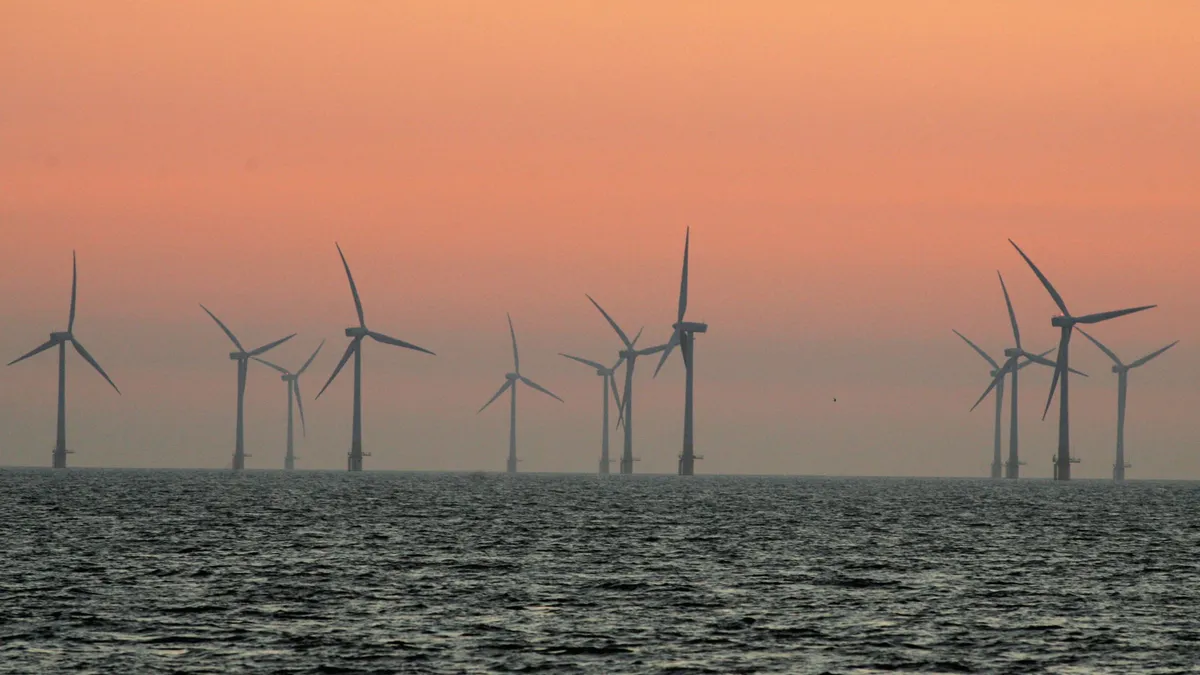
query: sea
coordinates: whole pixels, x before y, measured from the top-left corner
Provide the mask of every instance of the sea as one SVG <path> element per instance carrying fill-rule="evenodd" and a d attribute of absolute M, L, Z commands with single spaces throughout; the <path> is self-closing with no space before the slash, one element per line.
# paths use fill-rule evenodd
<path fill-rule="evenodd" d="M 0 473 L 0 672 L 7 673 L 1056 673 L 1200 673 L 1200 483 L 1018 480 L 701 476 L 691 477 L 444 473 L 2 469 Z"/>

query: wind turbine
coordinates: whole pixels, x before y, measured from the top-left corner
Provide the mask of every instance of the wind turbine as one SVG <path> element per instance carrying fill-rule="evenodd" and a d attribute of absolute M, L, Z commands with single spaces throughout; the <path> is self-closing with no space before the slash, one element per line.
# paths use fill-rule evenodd
<path fill-rule="evenodd" d="M 676 345 L 680 346 L 686 370 L 683 447 L 679 460 L 678 475 L 694 475 L 694 460 L 703 458 L 694 454 L 693 431 L 694 334 L 705 333 L 708 327 L 706 323 L 698 322 L 685 322 L 684 317 L 687 305 L 688 293 L 688 257 L 690 241 L 690 226 L 685 236 L 685 247 L 676 321 L 673 325 L 673 332 L 664 350 L 654 373 L 655 378 Z"/>
<path fill-rule="evenodd" d="M 288 392 L 287 442 L 285 460 L 285 470 L 289 471 L 293 470 L 295 457 L 293 449 L 293 399 L 299 408 L 300 418 L 302 425 L 302 432 L 306 437 L 306 425 L 303 411 L 302 398 L 298 382 L 299 378 L 311 364 L 323 346 L 326 341 L 322 340 L 318 347 L 300 369 L 294 373 L 282 367 L 257 356 L 252 357 L 257 361 L 272 368 L 281 373 L 281 380 L 286 384 Z"/>
<path fill-rule="evenodd" d="M 667 348 L 666 344 L 639 350 L 635 347 L 637 336 L 631 341 L 620 327 L 594 299 L 587 295 L 588 299 L 593 303 L 617 334 L 626 347 L 618 353 L 625 364 L 625 382 L 624 393 L 621 398 L 623 403 L 622 420 L 624 424 L 624 444 L 620 467 L 620 474 L 632 474 L 634 461 L 632 435 L 632 389 L 633 377 L 636 361 L 639 356 L 645 356 L 660 352 Z M 638 337 L 642 333 L 639 329 Z"/>
<path fill-rule="evenodd" d="M 345 328 L 345 335 L 352 339 L 338 364 L 325 384 L 315 398 L 319 398 L 324 391 L 333 381 L 352 355 L 354 356 L 354 377 L 352 442 L 348 457 L 348 471 L 362 471 L 362 457 L 370 455 L 362 451 L 361 389 L 362 367 L 362 342 L 365 337 L 369 337 L 378 342 L 401 347 L 433 355 L 431 351 L 407 342 L 370 330 L 365 323 L 364 313 L 358 292 L 349 267 L 339 245 L 335 244 L 347 275 L 360 325 Z"/>
<path fill-rule="evenodd" d="M 244 452 L 244 396 L 246 384 L 248 360 L 262 354 L 294 337 L 295 333 L 252 350 L 247 351 L 233 333 L 209 310 L 201 303 L 201 308 L 216 322 L 237 348 L 237 351 L 229 353 L 229 358 L 237 362 L 237 404 L 235 449 L 232 465 L 233 470 L 243 470 L 245 457 L 249 456 Z"/>
<path fill-rule="evenodd" d="M 599 474 L 606 475 L 610 473 L 609 444 L 609 390 L 620 411 L 621 403 L 617 390 L 614 377 L 615 371 L 623 361 L 623 356 L 611 367 L 606 367 L 597 362 L 563 353 L 559 354 L 564 357 L 596 369 L 597 375 L 602 377 L 603 418 L 601 455 L 599 466 Z"/>
<path fill-rule="evenodd" d="M 999 478 L 1001 469 L 999 448 L 1000 438 L 999 424 L 1005 376 L 1010 376 L 1012 385 L 1010 409 L 1010 439 L 1009 458 L 1006 465 L 1005 478 L 1019 479 L 1019 467 L 1021 463 L 1019 458 L 1018 395 L 1018 371 L 1030 363 L 1037 363 L 1055 368 L 1055 363 L 1043 357 L 1055 350 L 1053 348 L 1039 354 L 1034 354 L 1024 351 L 1022 347 L 1019 328 L 1008 292 L 1001 274 L 997 272 L 1004 296 L 1014 336 L 1015 347 L 1006 348 L 1004 353 L 1007 358 L 1004 365 L 993 372 L 993 382 L 970 410 L 974 410 L 994 387 L 998 388 L 997 405 L 996 447 L 992 469 L 992 478 Z M 1017 365 L 1020 358 L 1026 358 L 1025 362 Z M 1086 374 L 1071 369 L 1076 373 L 1086 377 Z M 972 344 L 976 351 L 983 352 Z"/>
<path fill-rule="evenodd" d="M 1060 378 L 1062 382 L 1062 390 L 1060 398 L 1059 429 L 1056 480 L 1069 480 L 1071 460 L 1070 452 L 1069 411 L 1069 344 L 1072 331 L 1076 324 L 1092 324 L 1157 307 L 1150 305 L 1078 316 L 1071 315 L 1063 299 L 1046 277 L 1023 251 L 1010 239 L 1010 243 L 1027 263 L 1043 285 L 1062 313 L 1051 318 L 1051 325 L 1062 330 L 1058 348 L 1056 368 L 1043 417 L 1047 414 Z"/>
<path fill-rule="evenodd" d="M 108 383 L 120 394 L 117 387 L 97 362 L 77 339 L 73 332 L 76 313 L 77 287 L 77 269 L 74 251 L 72 251 L 73 271 L 71 299 L 67 331 L 52 332 L 48 340 L 31 351 L 7 364 L 10 366 L 55 346 L 59 348 L 58 392 L 57 411 L 57 430 L 56 443 L 52 456 L 52 464 L 54 469 L 67 468 L 66 455 L 72 452 L 66 448 L 66 406 L 65 402 L 66 386 L 66 345 L 68 341 L 80 355 L 101 374 Z"/>
<path fill-rule="evenodd" d="M 1178 344 L 1178 340 L 1155 351 L 1127 365 L 1120 360 L 1115 353 L 1083 330 L 1079 329 L 1082 334 L 1108 356 L 1114 363 L 1111 371 L 1118 374 L 1118 407 L 1116 453 L 1115 461 L 1113 467 L 1113 480 L 1118 481 L 1123 481 L 1125 477 L 1125 471 L 1130 465 L 1126 464 L 1124 453 L 1124 434 L 1128 372 L 1145 364 Z"/>
<path fill-rule="evenodd" d="M 516 465 L 518 461 L 516 454 L 516 383 L 519 381 L 534 389 L 563 402 L 561 398 L 536 383 L 530 379 L 520 374 L 519 359 L 515 334 L 510 316 L 507 315 L 512 339 L 514 360 L 514 372 L 505 374 L 506 382 L 476 413 L 480 413 L 506 391 L 511 389 L 510 402 L 510 418 L 509 451 L 507 466 L 507 473 L 516 473 Z"/>
<path fill-rule="evenodd" d="M 994 428 L 994 449 L 991 476 L 994 480 L 1000 477 L 1002 433 L 1001 429 L 1004 393 L 1004 381 L 1009 372 L 1007 368 L 1003 368 L 992 357 L 964 335 L 956 330 L 952 329 L 954 333 L 964 341 L 986 361 L 992 368 L 988 376 L 992 378 L 988 388 L 971 409 L 973 411 L 992 389 L 996 388 L 996 404 Z M 1021 364 L 1018 369 L 1030 363 L 1028 360 L 1025 364 Z"/>

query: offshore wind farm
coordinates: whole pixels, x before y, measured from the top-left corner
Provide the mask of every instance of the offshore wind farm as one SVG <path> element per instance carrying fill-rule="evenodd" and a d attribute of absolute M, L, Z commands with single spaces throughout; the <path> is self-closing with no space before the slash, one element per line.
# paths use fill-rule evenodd
<path fill-rule="evenodd" d="M 974 411 L 993 391 L 995 402 L 990 478 L 1018 479 L 1021 471 L 1018 378 L 1021 370 L 1034 363 L 1054 370 L 1043 418 L 1047 416 L 1057 391 L 1059 396 L 1058 441 L 1052 472 L 1054 480 L 1071 480 L 1071 466 L 1083 460 L 1071 454 L 1068 375 L 1088 376 L 1069 365 L 1070 336 L 1078 324 L 1091 325 L 1154 308 L 1150 305 L 1077 316 L 1069 314 L 1065 301 L 1043 273 L 1014 241 L 1008 240 L 1061 311 L 1049 323 L 1060 330 L 1059 346 L 1036 353 L 1025 351 L 1017 315 L 1002 273 L 997 272 L 1014 345 L 1005 348 L 1003 364 L 958 330 L 952 331 L 989 365 L 989 384 L 969 410 Z M 685 371 L 680 450 L 677 454 L 676 474 L 693 476 L 697 459 L 695 433 L 695 335 L 707 333 L 709 324 L 686 320 L 689 295 L 689 262 L 691 250 L 691 227 L 685 229 L 681 276 L 675 314 L 667 339 L 659 345 L 638 347 L 644 326 L 632 338 L 590 294 L 584 295 L 621 341 L 613 366 L 560 352 L 561 356 L 590 367 L 602 378 L 602 431 L 598 474 L 610 474 L 609 427 L 624 434 L 618 463 L 620 475 L 632 474 L 640 457 L 634 454 L 634 411 L 635 367 L 639 357 L 660 355 L 651 380 L 655 380 L 678 347 Z M 278 372 L 287 389 L 287 419 L 283 469 L 295 470 L 293 409 L 299 409 L 302 435 L 308 436 L 299 378 L 320 354 L 324 339 L 295 373 L 262 356 L 297 336 L 295 332 L 253 349 L 246 349 L 234 333 L 208 307 L 200 305 L 237 349 L 228 355 L 237 365 L 234 450 L 229 467 L 238 472 L 246 467 L 245 426 L 245 398 L 251 360 Z M 362 471 L 364 457 L 362 411 L 362 347 L 364 339 L 434 355 L 430 350 L 368 328 L 358 288 L 341 247 L 335 244 L 351 293 L 358 324 L 344 330 L 350 342 L 315 399 L 319 399 L 353 357 L 352 434 L 346 454 L 348 471 Z M 73 263 L 70 311 L 67 331 L 51 333 L 50 340 L 8 364 L 13 365 L 57 345 L 60 351 L 57 438 L 50 463 L 53 468 L 66 468 L 65 375 L 65 346 L 69 341 L 115 390 L 117 386 L 74 336 L 78 276 Z M 505 382 L 477 412 L 481 413 L 507 392 L 510 406 L 506 473 L 516 473 L 520 459 L 517 449 L 517 391 L 519 384 L 564 403 L 564 399 L 521 373 L 519 349 L 511 315 L 507 315 L 514 369 L 505 375 Z M 1128 467 L 1124 447 L 1127 374 L 1175 346 L 1178 340 L 1126 365 L 1094 336 L 1082 333 L 1113 361 L 1112 371 L 1119 375 L 1116 455 L 1112 473 L 1113 481 L 1124 481 Z M 1006 381 L 1009 387 L 1009 445 L 1006 460 L 1002 455 L 1002 426 Z M 619 412 L 614 423 L 609 414 L 609 393 Z M 624 381 L 623 389 L 617 386 L 618 377 Z"/>

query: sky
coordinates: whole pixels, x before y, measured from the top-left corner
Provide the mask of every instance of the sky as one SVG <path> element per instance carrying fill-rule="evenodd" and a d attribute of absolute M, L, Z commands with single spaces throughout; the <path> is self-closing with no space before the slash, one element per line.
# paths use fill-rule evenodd
<path fill-rule="evenodd" d="M 996 271 L 1004 273 L 1028 348 L 1055 346 L 1054 304 L 1006 240 L 1015 239 L 1053 281 L 1075 314 L 1157 302 L 1157 309 L 1096 326 L 1093 333 L 1128 361 L 1177 339 L 1181 345 L 1131 374 L 1126 443 L 1131 478 L 1199 478 L 1200 338 L 1200 189 L 1200 4 L 1188 1 L 1130 2 L 435 2 L 0 3 L 0 356 L 13 360 L 67 325 L 72 249 L 80 257 L 77 336 L 122 388 L 120 397 L 76 355 L 68 354 L 68 440 L 76 467 L 227 467 L 233 447 L 236 375 L 229 342 L 197 304 L 203 301 L 249 346 L 299 333 L 269 355 L 292 369 L 328 340 L 303 382 L 308 433 L 296 443 L 302 469 L 343 469 L 350 435 L 351 372 L 312 401 L 342 352 L 355 312 L 334 244 L 340 243 L 354 271 L 370 327 L 438 352 L 436 357 L 373 343 L 364 350 L 364 440 L 369 470 L 504 470 L 508 408 L 501 402 L 476 415 L 512 367 L 505 312 L 512 313 L 525 373 L 567 402 L 521 391 L 518 434 L 522 471 L 594 472 L 600 444 L 599 377 L 557 353 L 614 361 L 620 342 L 584 296 L 591 293 L 630 333 L 645 325 L 644 343 L 664 341 L 674 320 L 685 229 L 692 233 L 689 319 L 710 323 L 696 350 L 696 446 L 702 473 L 987 476 L 991 459 L 993 405 L 967 411 L 988 383 L 988 366 L 950 331 L 957 328 L 997 356 L 1012 340 Z M 48 352 L 0 371 L 0 465 L 48 465 L 53 447 L 57 364 Z M 1071 364 L 1092 376 L 1072 380 L 1074 476 L 1108 478 L 1115 444 L 1116 379 L 1104 354 L 1076 335 Z M 655 379 L 651 360 L 640 361 L 635 383 L 637 472 L 674 473 L 682 436 L 683 366 L 675 356 Z M 287 389 L 272 370 L 252 366 L 246 400 L 248 468 L 282 466 Z M 1023 475 L 1050 476 L 1057 412 L 1042 421 L 1050 370 L 1031 365 L 1021 377 Z"/>

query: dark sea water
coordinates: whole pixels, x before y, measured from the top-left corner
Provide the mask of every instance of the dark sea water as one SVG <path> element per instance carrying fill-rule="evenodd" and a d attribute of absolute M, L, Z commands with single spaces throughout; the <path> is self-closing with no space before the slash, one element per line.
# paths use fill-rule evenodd
<path fill-rule="evenodd" d="M 333 673 L 590 672 L 749 672 L 840 673 L 895 672 L 1200 673 L 1200 484 L 1160 482 L 1089 482 L 711 477 L 652 477 L 456 474 L 69 470 L 0 470 L 0 672 L 292 672 Z"/>

